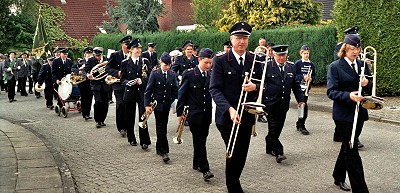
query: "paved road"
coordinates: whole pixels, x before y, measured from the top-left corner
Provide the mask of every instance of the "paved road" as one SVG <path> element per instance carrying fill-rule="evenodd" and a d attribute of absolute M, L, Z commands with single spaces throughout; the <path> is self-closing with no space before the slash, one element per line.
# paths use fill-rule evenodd
<path fill-rule="evenodd" d="M 155 140 L 154 117 L 150 117 L 150 134 L 153 143 L 147 151 L 129 145 L 126 138 L 121 138 L 115 127 L 115 105 L 111 105 L 109 114 L 106 121 L 107 126 L 96 130 L 94 121 L 86 121 L 76 112 L 70 112 L 68 118 L 57 117 L 54 112 L 46 109 L 44 99 L 36 99 L 32 96 L 22 98 L 17 96 L 17 102 L 9 103 L 5 95 L 0 95 L 0 118 L 13 122 L 41 135 L 48 141 L 48 145 L 55 149 L 64 159 L 72 174 L 79 192 L 226 192 L 224 173 L 225 159 L 223 142 L 213 122 L 207 144 L 210 166 L 216 177 L 208 182 L 202 181 L 202 174 L 192 169 L 192 142 L 190 132 L 185 130 L 183 136 L 184 144 L 178 145 L 172 142 L 177 124 L 175 116 L 171 113 L 168 134 L 170 146 L 170 164 L 165 164 L 155 152 Z M 311 134 L 307 136 L 300 135 L 295 128 L 297 111 L 291 109 L 288 114 L 286 123 L 281 138 L 288 159 L 281 164 L 277 164 L 274 158 L 265 154 L 265 145 L 264 138 L 267 132 L 266 124 L 258 123 L 257 128 L 259 136 L 252 139 L 247 162 L 241 180 L 245 191 L 250 193 L 261 192 L 341 192 L 333 183 L 331 173 L 341 144 L 332 142 L 333 123 L 330 113 L 314 111 L 310 112 L 310 118 L 306 123 Z M 370 121 L 365 124 L 361 139 L 365 146 L 361 152 L 361 156 L 363 160 L 366 180 L 371 192 L 400 192 L 400 171 L 399 162 L 400 126 L 378 122 Z"/>

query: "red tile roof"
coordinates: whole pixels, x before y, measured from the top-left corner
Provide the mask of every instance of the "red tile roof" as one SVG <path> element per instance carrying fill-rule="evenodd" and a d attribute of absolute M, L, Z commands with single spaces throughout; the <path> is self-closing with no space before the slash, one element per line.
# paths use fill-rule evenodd
<path fill-rule="evenodd" d="M 107 0 L 65 0 L 67 4 L 62 4 L 60 0 L 40 0 L 40 2 L 48 4 L 52 6 L 57 6 L 62 8 L 66 15 L 65 19 L 62 25 L 64 32 L 71 37 L 79 39 L 86 38 L 90 41 L 96 34 L 100 33 L 98 26 L 102 26 L 102 22 L 112 20 L 107 16 L 105 16 L 106 10 Z"/>

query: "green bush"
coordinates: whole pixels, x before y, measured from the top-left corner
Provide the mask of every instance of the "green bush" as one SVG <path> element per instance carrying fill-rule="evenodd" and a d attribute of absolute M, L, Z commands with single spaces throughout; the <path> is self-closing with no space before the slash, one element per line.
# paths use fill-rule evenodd
<path fill-rule="evenodd" d="M 254 31 L 250 37 L 249 42 L 249 50 L 254 50 L 257 45 L 258 47 L 258 39 L 261 37 L 265 37 L 269 42 L 273 42 L 276 44 L 285 44 L 289 45 L 289 60 L 294 62 L 301 58 L 299 53 L 300 47 L 304 44 L 310 45 L 310 59 L 316 66 L 317 76 L 315 82 L 318 83 L 326 83 L 327 66 L 333 61 L 333 52 L 336 42 L 337 42 L 335 28 L 331 25 L 327 25 L 325 26 L 306 26 L 266 30 Z M 216 52 L 223 49 L 222 44 L 229 39 L 229 34 L 226 32 L 185 32 L 169 31 L 171 32 L 140 34 L 133 34 L 133 38 L 140 38 L 143 46 L 143 51 L 146 50 L 147 42 L 156 42 L 157 46 L 156 50 L 161 54 L 164 50 L 168 52 L 178 47 L 181 47 L 186 40 L 191 40 L 201 48 L 208 47 L 212 49 Z M 105 50 L 110 49 L 120 50 L 119 39 L 123 37 L 123 34 L 99 34 L 93 38 L 93 45 L 104 47 Z"/>
<path fill-rule="evenodd" d="M 370 46 L 374 47 L 377 51 L 377 91 L 379 95 L 393 95 L 395 96 L 400 94 L 400 69 L 398 64 L 400 60 L 400 39 L 398 35 L 400 31 L 400 1 L 370 0 L 357 0 L 353 1 L 341 0 L 336 0 L 334 8 L 334 20 L 335 26 L 338 31 L 342 31 L 347 28 L 356 25 L 360 27 L 360 35 L 363 47 Z M 340 40 L 344 38 L 344 33 L 338 33 L 338 37 Z"/>

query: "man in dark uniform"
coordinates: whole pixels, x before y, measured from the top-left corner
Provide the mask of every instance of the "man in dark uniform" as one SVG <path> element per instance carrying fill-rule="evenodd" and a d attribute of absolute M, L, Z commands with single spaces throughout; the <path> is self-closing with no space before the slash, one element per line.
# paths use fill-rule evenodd
<path fill-rule="evenodd" d="M 58 91 L 58 88 L 61 83 L 61 79 L 66 76 L 66 75 L 71 73 L 71 69 L 73 65 L 72 59 L 68 58 L 68 48 L 66 48 L 61 50 L 60 49 L 61 54 L 59 58 L 55 58 L 53 61 L 52 71 L 54 84 L 54 89 Z M 57 93 L 55 93 L 55 96 L 57 96 L 57 105 L 61 108 L 63 105 L 60 98 L 59 98 Z"/>
<path fill-rule="evenodd" d="M 30 75 L 30 60 L 28 60 L 27 56 L 30 54 L 26 52 L 23 52 L 20 59 L 17 59 L 16 65 L 18 81 L 18 89 L 20 92 L 21 96 L 28 96 L 28 94 L 26 90 L 26 85 L 27 79 Z"/>
<path fill-rule="evenodd" d="M 169 113 L 172 102 L 177 99 L 178 93 L 178 88 L 177 75 L 170 68 L 172 62 L 172 58 L 168 53 L 164 52 L 161 57 L 160 62 L 160 68 L 157 69 L 151 72 L 144 96 L 144 104 L 146 109 L 146 113 L 149 114 L 153 111 L 152 110 L 149 104 L 155 100 L 157 101 L 157 105 L 154 110 L 154 112 L 156 123 L 156 135 L 157 133 L 156 151 L 158 155 L 161 155 L 164 162 L 168 162 L 170 159 L 168 155 L 169 151 L 167 136 L 167 129 Z"/>
<path fill-rule="evenodd" d="M 284 155 L 283 146 L 280 141 L 279 138 L 283 128 L 290 102 L 290 95 L 292 90 L 299 105 L 304 104 L 304 99 L 302 91 L 301 92 L 300 82 L 296 80 L 296 70 L 294 64 L 291 62 L 287 61 L 288 45 L 277 45 L 272 47 L 274 55 L 274 60 L 269 61 L 267 64 L 267 69 L 265 81 L 265 87 L 263 98 L 263 103 L 265 106 L 264 110 L 267 114 L 268 126 L 268 134 L 265 138 L 266 144 L 266 153 L 275 156 L 277 163 L 280 163 L 287 158 Z"/>
<path fill-rule="evenodd" d="M 46 102 L 46 107 L 50 109 L 51 110 L 54 108 L 53 103 L 53 94 L 54 90 L 53 83 L 54 83 L 52 73 L 52 67 L 54 58 L 52 57 L 51 57 L 47 59 L 48 62 L 44 64 L 43 65 L 40 70 L 37 81 L 39 86 L 38 85 L 39 89 L 45 82 L 45 87 L 44 91 Z"/>
<path fill-rule="evenodd" d="M 353 26 L 343 31 L 345 35 L 351 34 L 360 35 L 358 34 L 359 30 L 359 27 L 357 26 Z M 334 54 L 334 60 L 338 60 L 340 58 L 337 55 L 337 54 L 342 46 L 343 44 L 343 42 L 339 42 L 335 47 Z M 342 140 L 338 131 L 338 129 L 339 128 L 335 127 L 335 133 L 334 131 L 333 141 L 338 142 L 342 142 Z M 364 146 L 358 139 L 357 143 L 357 147 L 360 148 L 364 147 Z"/>
<path fill-rule="evenodd" d="M 151 69 L 156 68 L 158 68 L 158 61 L 157 52 L 155 51 L 156 45 L 156 43 L 148 43 L 148 50 L 142 53 L 142 57 L 145 58 L 147 58 L 149 60 L 151 65 Z"/>
<path fill-rule="evenodd" d="M 307 102 L 308 98 L 308 92 L 310 91 L 314 78 L 315 80 L 316 73 L 315 66 L 313 62 L 311 62 L 309 58 L 310 54 L 310 49 L 308 45 L 303 45 L 300 50 L 300 54 L 302 58 L 302 59 L 296 61 L 294 65 L 295 65 L 296 73 L 296 80 L 300 82 L 302 90 L 304 97 L 304 101 L 305 103 L 303 111 L 304 112 L 302 117 L 298 117 L 298 121 L 296 122 L 296 126 L 297 130 L 301 132 L 304 135 L 308 135 L 309 133 L 305 126 L 305 122 L 308 116 L 308 106 Z"/>
<path fill-rule="evenodd" d="M 30 81 L 29 83 L 29 92 L 31 95 L 32 89 L 32 88 L 37 81 L 38 75 L 40 71 L 42 65 L 39 60 L 39 58 L 38 60 L 34 54 L 31 54 L 31 69 L 30 67 L 31 72 L 30 75 L 31 73 L 32 86 Z M 39 92 L 35 91 L 35 94 L 36 98 L 40 98 L 41 96 Z"/>
<path fill-rule="evenodd" d="M 108 62 L 106 66 L 106 72 L 110 75 L 114 77 L 119 78 L 121 77 L 121 72 L 120 70 L 122 61 L 127 58 L 129 52 L 127 48 L 128 45 L 132 38 L 131 36 L 125 36 L 119 41 L 121 44 L 121 50 L 118 51 L 111 54 Z M 123 85 L 121 85 L 121 82 L 117 82 L 113 84 L 112 85 L 112 89 L 113 89 L 116 100 L 116 123 L 117 129 L 120 133 L 122 137 L 125 137 L 127 128 L 126 129 L 125 112 L 125 108 L 123 103 L 123 99 L 124 93 L 125 90 Z"/>
<path fill-rule="evenodd" d="M 207 180 L 215 176 L 210 170 L 207 158 L 206 142 L 212 117 L 212 100 L 209 91 L 209 83 L 211 75 L 210 71 L 212 66 L 213 51 L 208 48 L 202 48 L 199 54 L 199 65 L 196 67 L 188 70 L 183 73 L 182 83 L 178 93 L 177 111 L 178 121 L 179 123 L 183 118 L 182 114 L 185 106 L 189 106 L 187 120 L 192 134 L 194 151 L 193 160 L 193 169 L 197 170 L 203 173 L 203 179 Z"/>
<path fill-rule="evenodd" d="M 78 84 L 79 91 L 81 96 L 80 99 L 81 103 L 82 117 L 86 120 L 93 119 L 90 115 L 93 97 L 93 93 L 90 86 L 90 81 L 86 79 L 86 80 Z M 87 46 L 84 50 L 84 59 L 79 60 L 77 64 L 76 64 L 72 67 L 72 71 L 76 74 L 83 76 L 87 76 L 86 72 L 83 69 L 88 61 L 89 59 L 93 57 L 93 48 Z"/>
<path fill-rule="evenodd" d="M 6 84 L 8 85 L 7 89 L 9 101 L 10 103 L 16 101 L 15 98 L 15 88 L 17 76 L 16 62 L 17 60 L 15 57 L 16 53 L 14 51 L 10 51 L 12 52 L 9 52 L 9 58 L 6 59 L 3 66 L 3 70 L 5 77 Z"/>
<path fill-rule="evenodd" d="M 251 34 L 252 28 L 247 22 L 240 22 L 233 25 L 229 30 L 232 49 L 227 53 L 222 53 L 213 58 L 213 64 L 212 74 L 210 82 L 210 92 L 212 97 L 216 104 L 215 120 L 217 128 L 220 132 L 226 146 L 228 145 L 233 123 L 238 127 L 238 132 L 234 151 L 234 155 L 230 158 L 226 158 L 226 162 L 225 175 L 227 188 L 229 192 L 243 192 L 240 182 L 240 177 L 246 161 L 253 125 L 255 124 L 255 116 L 244 110 L 242 117 L 236 116 L 239 112 L 237 110 L 241 92 L 247 92 L 247 102 L 256 101 L 259 91 L 260 83 L 255 84 L 248 79 L 244 81 L 246 79 L 245 72 L 250 73 L 253 61 L 253 56 L 250 52 L 246 51 L 250 34 Z M 252 78 L 260 79 L 262 75 L 262 65 L 256 65 Z"/>
<path fill-rule="evenodd" d="M 151 70 L 150 62 L 145 58 L 141 57 L 141 48 L 140 39 L 133 39 L 127 47 L 130 52 L 130 57 L 122 61 L 121 68 L 121 82 L 125 87 L 125 93 L 123 99 L 125 110 L 126 122 L 127 134 L 128 142 L 133 146 L 137 146 L 137 143 L 134 131 L 134 129 L 136 126 L 135 122 L 136 114 L 136 103 L 138 106 L 139 122 L 143 122 L 142 116 L 145 112 L 144 101 L 144 93 L 148 80 Z M 139 126 L 139 132 L 140 144 L 143 149 L 147 149 L 151 143 L 147 125 L 143 128 Z"/>
<path fill-rule="evenodd" d="M 108 93 L 111 89 L 109 85 L 105 83 L 105 78 L 95 78 L 91 71 L 94 67 L 98 68 L 103 67 L 107 64 L 107 58 L 103 54 L 103 47 L 96 47 L 92 50 L 96 56 L 89 58 L 83 70 L 87 73 L 87 76 L 90 80 L 91 89 L 92 89 L 95 100 L 94 109 L 94 117 L 96 124 L 96 129 L 106 125 L 104 122 L 106 118 L 108 111 L 109 106 L 108 97 Z"/>
<path fill-rule="evenodd" d="M 372 88 L 372 82 L 363 76 L 360 78 L 363 65 L 363 61 L 356 59 L 361 51 L 361 42 L 359 36 L 354 34 L 350 34 L 345 37 L 342 48 L 337 52 L 340 59 L 333 62 L 329 65 L 327 76 L 327 95 L 333 102 L 333 110 L 332 115 L 342 140 L 341 148 L 333 172 L 334 184 L 339 186 L 341 190 L 350 191 L 350 187 L 345 182 L 347 170 L 351 186 L 352 192 L 369 192 L 365 180 L 362 161 L 357 147 L 351 148 L 349 143 L 351 138 L 354 118 L 355 114 L 355 110 L 357 103 L 363 100 L 363 96 L 358 95 L 360 83 L 362 87 L 361 92 L 371 94 Z M 360 105 L 354 138 L 354 142 L 356 142 L 362 130 L 364 121 L 368 120 L 368 111 Z M 368 76 L 371 75 L 368 67 L 364 67 L 364 74 Z"/>
<path fill-rule="evenodd" d="M 226 53 L 230 51 L 232 47 L 232 45 L 230 41 L 231 40 L 224 42 L 223 45 L 224 47 L 223 52 L 227 52 Z"/>

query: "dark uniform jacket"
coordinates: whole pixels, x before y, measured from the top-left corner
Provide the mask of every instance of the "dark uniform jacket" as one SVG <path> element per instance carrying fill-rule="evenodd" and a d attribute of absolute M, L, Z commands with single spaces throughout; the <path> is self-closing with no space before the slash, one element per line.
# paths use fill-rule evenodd
<path fill-rule="evenodd" d="M 86 65 L 87 61 L 86 59 L 82 59 L 79 61 L 71 67 L 71 72 L 73 72 L 75 74 L 79 74 L 80 70 L 79 68 L 83 67 L 82 66 Z M 79 82 L 79 86 L 83 86 L 84 85 L 90 87 L 90 83 L 89 79 L 86 79 L 86 80 L 80 83 Z M 86 77 L 87 73 L 87 72 L 83 70 L 81 71 L 82 75 Z"/>
<path fill-rule="evenodd" d="M 327 94 L 330 99 L 334 101 L 333 104 L 333 111 L 332 115 L 334 120 L 337 121 L 354 122 L 354 117 L 356 102 L 353 102 L 350 98 L 350 92 L 358 91 L 359 85 L 359 75 L 356 74 L 350 66 L 345 59 L 342 58 L 333 62 L 329 65 L 327 77 Z M 358 119 L 364 121 L 368 120 L 368 114 L 367 110 L 360 106 L 359 112 Z M 372 82 L 370 78 L 368 84 L 365 88 L 364 86 L 362 91 L 370 94 L 372 90 Z M 360 75 L 361 71 L 362 61 L 357 59 L 358 72 Z M 364 69 L 366 75 L 371 75 L 368 67 Z"/>
<path fill-rule="evenodd" d="M 111 54 L 107 64 L 106 67 L 106 72 L 110 75 L 114 77 L 118 77 L 118 73 L 121 69 L 121 64 L 124 59 L 124 54 L 122 50 L 120 50 Z M 119 83 L 116 83 L 112 84 L 112 89 L 115 90 L 120 90 L 124 89 L 124 86 Z"/>
<path fill-rule="evenodd" d="M 53 73 L 52 71 L 53 76 L 53 80 L 56 82 L 57 80 L 61 80 L 66 75 L 71 73 L 71 69 L 73 65 L 73 63 L 71 59 L 67 58 L 65 62 L 65 64 L 63 64 L 61 57 L 54 59 L 53 64 Z"/>
<path fill-rule="evenodd" d="M 307 75 L 309 69 L 312 70 L 311 75 L 312 80 L 311 81 L 309 85 L 308 90 L 312 89 L 311 88 L 312 83 L 315 79 L 316 74 L 314 62 L 313 64 L 311 61 L 307 62 L 303 62 L 300 58 L 300 60 L 297 60 L 294 65 L 295 65 L 296 71 L 296 81 L 299 81 L 301 85 L 306 85 L 306 83 L 304 79 L 304 75 Z"/>
<path fill-rule="evenodd" d="M 171 106 L 171 104 L 178 96 L 178 86 L 177 77 L 176 73 L 171 70 L 167 70 L 167 80 L 164 79 L 161 68 L 159 68 L 151 72 L 144 96 L 144 106 L 149 106 L 152 101 L 157 100 L 157 105 L 155 109 L 157 111 L 161 111 L 168 112 Z"/>
<path fill-rule="evenodd" d="M 124 101 L 134 101 L 135 98 L 139 96 L 144 102 L 144 94 L 150 74 L 151 70 L 149 61 L 145 58 L 139 57 L 138 60 L 138 64 L 136 65 L 131 58 L 122 61 L 121 70 L 121 82 L 122 84 L 125 88 L 125 90 L 123 98 Z M 142 82 L 140 85 L 136 84 L 133 86 L 129 86 L 127 85 L 128 81 L 136 79 L 136 78 L 140 78 Z M 145 74 L 145 77 L 142 76 Z"/>
<path fill-rule="evenodd" d="M 262 102 L 265 106 L 264 110 L 268 113 L 269 112 L 287 112 L 289 108 L 291 91 L 293 90 L 297 102 L 304 102 L 304 97 L 300 86 L 300 82 L 295 80 L 296 74 L 296 70 L 294 65 L 292 62 L 286 61 L 284 69 L 284 74 L 282 78 L 280 69 L 277 64 L 275 60 L 271 60 L 271 61 L 267 63 L 267 71 L 264 85 L 263 102 Z"/>
<path fill-rule="evenodd" d="M 229 107 L 232 107 L 237 110 L 237 107 L 241 93 L 243 84 L 245 77 L 245 71 L 250 73 L 253 62 L 254 55 L 249 52 L 246 52 L 244 67 L 240 66 L 233 53 L 232 50 L 227 53 L 222 53 L 214 57 L 212 73 L 210 84 L 210 92 L 212 97 L 216 104 L 215 120 L 217 124 L 228 126 L 231 126 L 233 122 L 230 118 Z M 255 122 L 255 116 L 245 111 L 242 117 L 242 125 L 253 125 Z M 255 102 L 259 92 L 260 82 L 252 81 L 257 86 L 256 90 L 248 93 L 246 102 Z M 253 74 L 253 78 L 261 79 L 262 73 L 262 66 L 256 63 Z"/>
<path fill-rule="evenodd" d="M 101 89 L 102 87 L 104 92 L 109 92 L 111 88 L 109 87 L 111 86 L 105 83 L 105 78 L 102 79 L 98 80 L 90 80 L 91 89 L 94 91 L 101 91 Z M 90 57 L 92 58 L 89 58 L 84 68 L 84 70 L 86 73 L 90 73 L 93 67 L 100 63 L 95 57 Z M 103 56 L 103 62 L 107 60 L 105 56 Z M 54 63 L 53 64 L 54 66 Z"/>
<path fill-rule="evenodd" d="M 181 116 L 183 112 L 184 106 L 189 106 L 189 113 L 187 117 L 187 121 L 191 124 L 203 125 L 206 124 L 211 124 L 212 116 L 212 101 L 211 96 L 209 92 L 209 87 L 211 72 L 207 72 L 207 77 L 203 77 L 200 71 L 198 66 L 188 70 L 183 73 L 182 83 L 178 93 L 177 112 L 177 116 Z"/>
<path fill-rule="evenodd" d="M 52 85 L 54 81 L 53 80 L 52 72 L 52 68 L 49 63 L 44 63 L 46 64 L 43 64 L 39 72 L 38 79 L 38 84 L 43 84 L 43 82 L 47 85 Z"/>
<path fill-rule="evenodd" d="M 29 59 L 25 59 L 25 61 L 21 58 L 16 61 L 16 66 L 18 77 L 19 78 L 25 78 L 29 76 L 30 76 L 30 67 L 31 63 Z"/>
<path fill-rule="evenodd" d="M 17 59 L 15 59 L 15 61 L 14 65 L 11 69 L 11 71 L 9 71 L 9 69 L 7 68 L 9 68 L 11 64 L 11 60 L 8 58 L 7 58 L 4 63 L 3 67 L 3 71 L 7 78 L 7 80 L 16 79 L 17 79 L 17 74 L 16 65 Z"/>
<path fill-rule="evenodd" d="M 36 80 L 40 71 L 41 66 L 42 66 L 39 60 L 35 58 L 32 58 L 31 61 L 31 75 L 33 75 L 33 80 Z"/>
<path fill-rule="evenodd" d="M 178 56 L 172 66 L 172 70 L 177 73 L 179 74 L 177 75 L 182 75 L 183 71 L 187 70 L 188 69 L 193 68 L 198 65 L 198 59 L 197 57 L 193 55 L 190 60 L 185 56 L 187 55 L 182 55 L 184 56 Z"/>
<path fill-rule="evenodd" d="M 155 66 L 158 66 L 158 63 L 157 54 L 154 50 L 154 53 L 153 51 L 150 58 L 150 55 L 149 51 L 146 51 L 142 53 L 142 57 L 146 58 L 150 61 L 151 67 L 152 70 Z"/>

